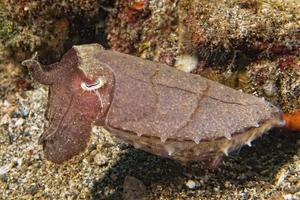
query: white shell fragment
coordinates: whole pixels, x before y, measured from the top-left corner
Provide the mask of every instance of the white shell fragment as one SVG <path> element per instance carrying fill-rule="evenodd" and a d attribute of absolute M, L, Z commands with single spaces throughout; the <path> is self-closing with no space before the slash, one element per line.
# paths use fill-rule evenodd
<path fill-rule="evenodd" d="M 0 167 L 0 176 L 2 176 L 9 172 L 13 165 L 13 163 L 9 163 L 9 164 L 4 165 Z"/>
<path fill-rule="evenodd" d="M 196 185 L 195 181 L 191 180 L 188 180 L 185 185 L 190 189 L 194 189 L 196 186 Z"/>
<path fill-rule="evenodd" d="M 175 65 L 175 67 L 178 69 L 185 72 L 190 72 L 194 70 L 197 66 L 198 62 L 198 59 L 196 55 L 183 55 L 179 56 L 176 60 Z"/>

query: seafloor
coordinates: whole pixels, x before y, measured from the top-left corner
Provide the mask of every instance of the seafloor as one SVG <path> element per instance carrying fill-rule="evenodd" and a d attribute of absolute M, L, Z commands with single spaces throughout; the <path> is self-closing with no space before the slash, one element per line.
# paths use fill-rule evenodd
<path fill-rule="evenodd" d="M 81 155 L 62 165 L 56 165 L 46 161 L 43 157 L 41 146 L 36 143 L 43 130 L 47 92 L 46 88 L 32 81 L 18 69 L 12 61 L 0 64 L 1 75 L 0 80 L 1 84 L 0 93 L 1 99 L 0 122 L 1 126 L 0 131 L 0 199 L 109 199 L 161 199 L 285 199 L 289 200 L 300 199 L 300 137 L 299 133 L 274 130 L 254 142 L 253 147 L 244 147 L 237 152 L 225 158 L 218 168 L 211 170 L 201 163 L 188 166 L 183 166 L 173 161 L 155 156 L 135 149 L 121 142 L 115 141 L 107 132 L 100 128 L 93 129 L 92 138 L 88 149 Z"/>

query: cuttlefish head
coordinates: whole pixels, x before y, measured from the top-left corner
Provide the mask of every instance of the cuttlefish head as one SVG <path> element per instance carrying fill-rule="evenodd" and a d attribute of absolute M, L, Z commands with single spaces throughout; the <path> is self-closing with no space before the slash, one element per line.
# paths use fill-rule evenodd
<path fill-rule="evenodd" d="M 110 95 L 113 85 L 112 80 L 108 80 L 109 77 L 102 73 L 103 69 L 96 71 L 92 74 L 86 74 L 81 66 L 89 63 L 81 63 L 80 59 L 77 54 L 76 50 L 72 47 L 64 56 L 60 62 L 44 67 L 37 61 L 37 55 L 34 55 L 31 59 L 23 61 L 23 65 L 27 66 L 31 72 L 34 79 L 41 83 L 49 87 L 48 104 L 46 115 L 49 121 L 49 124 L 39 139 L 39 144 L 43 145 L 44 154 L 47 159 L 55 163 L 61 163 L 69 159 L 78 154 L 85 149 L 88 143 L 92 126 L 96 122 L 101 121 L 105 115 L 110 103 Z"/>

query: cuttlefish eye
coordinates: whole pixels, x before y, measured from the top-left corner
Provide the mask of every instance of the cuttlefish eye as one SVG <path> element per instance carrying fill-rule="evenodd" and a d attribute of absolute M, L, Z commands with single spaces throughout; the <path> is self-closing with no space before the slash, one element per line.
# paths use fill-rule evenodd
<path fill-rule="evenodd" d="M 86 91 L 93 91 L 98 89 L 102 87 L 106 82 L 105 78 L 101 77 L 97 78 L 94 82 L 90 83 L 89 83 L 82 81 L 81 84 L 81 88 Z"/>

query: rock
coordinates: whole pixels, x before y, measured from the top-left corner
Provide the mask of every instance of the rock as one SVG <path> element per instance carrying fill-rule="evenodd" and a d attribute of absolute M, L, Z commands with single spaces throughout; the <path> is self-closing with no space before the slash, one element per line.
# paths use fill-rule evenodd
<path fill-rule="evenodd" d="M 19 127 L 20 126 L 24 123 L 24 119 L 22 118 L 18 118 L 15 122 L 14 127 Z"/>
<path fill-rule="evenodd" d="M 127 175 L 125 178 L 123 185 L 123 199 L 126 200 L 141 200 L 145 198 L 146 192 L 146 188 L 142 181 L 132 176 Z"/>
<path fill-rule="evenodd" d="M 0 121 L 0 125 L 9 124 L 11 119 L 10 118 L 8 114 L 7 114 L 3 116 Z"/>
<path fill-rule="evenodd" d="M 9 172 L 13 165 L 14 164 L 11 163 L 4 165 L 0 167 L 0 176 L 2 176 Z"/>
<path fill-rule="evenodd" d="M 190 189 L 194 189 L 196 187 L 196 183 L 192 180 L 188 180 L 185 185 Z"/>
<path fill-rule="evenodd" d="M 27 117 L 29 114 L 29 109 L 25 107 L 24 107 L 20 109 L 20 113 L 22 117 Z"/>
<path fill-rule="evenodd" d="M 100 166 L 107 164 L 108 160 L 108 158 L 104 155 L 100 153 L 99 153 L 95 155 L 94 160 L 95 163 Z"/>
<path fill-rule="evenodd" d="M 286 194 L 288 195 L 284 195 L 283 198 L 285 200 L 293 200 L 294 199 L 292 194 Z"/>

